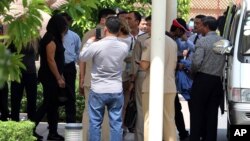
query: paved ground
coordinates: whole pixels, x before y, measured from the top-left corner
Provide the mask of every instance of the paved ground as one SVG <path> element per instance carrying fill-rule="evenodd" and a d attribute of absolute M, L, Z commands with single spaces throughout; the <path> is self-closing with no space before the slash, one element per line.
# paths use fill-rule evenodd
<path fill-rule="evenodd" d="M 218 136 L 217 141 L 226 141 L 226 122 L 227 118 L 226 117 L 226 113 L 223 115 L 219 115 L 218 120 Z M 190 127 L 189 114 L 188 109 L 187 102 L 182 99 L 184 98 L 180 97 L 180 99 L 182 106 L 182 110 L 184 115 L 185 125 L 186 123 L 186 127 L 189 131 Z M 38 126 L 37 131 L 40 135 L 44 136 L 44 141 L 46 141 L 48 132 L 47 126 L 48 126 L 46 122 L 41 122 Z M 59 123 L 58 126 L 58 131 L 61 135 L 65 136 L 65 123 Z M 130 133 L 127 133 L 125 137 L 124 136 L 124 141 L 134 141 L 134 134 Z M 81 141 L 79 140 L 75 140 L 76 141 Z M 74 140 L 70 140 L 70 141 L 74 141 Z"/>
<path fill-rule="evenodd" d="M 41 122 L 38 126 L 37 130 L 36 130 L 38 134 L 43 136 L 44 138 L 44 140 L 42 141 L 47 141 L 48 129 L 47 130 L 48 125 L 47 122 Z M 61 135 L 65 136 L 65 123 L 59 123 L 58 126 L 58 133 Z M 134 134 L 130 133 L 127 133 L 124 139 L 124 141 L 134 141 Z M 80 140 L 69 140 L 72 141 L 82 141 Z"/>

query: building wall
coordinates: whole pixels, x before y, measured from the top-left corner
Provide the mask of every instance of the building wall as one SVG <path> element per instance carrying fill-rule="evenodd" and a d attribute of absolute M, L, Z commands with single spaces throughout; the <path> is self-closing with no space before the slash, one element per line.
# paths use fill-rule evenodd
<path fill-rule="evenodd" d="M 208 16 L 215 16 L 213 17 L 217 18 L 222 15 L 223 15 L 223 12 L 226 11 L 227 7 L 230 2 L 235 2 L 235 0 L 191 0 L 190 7 L 190 12 L 189 19 L 192 18 L 194 18 L 196 15 L 201 14 Z"/>

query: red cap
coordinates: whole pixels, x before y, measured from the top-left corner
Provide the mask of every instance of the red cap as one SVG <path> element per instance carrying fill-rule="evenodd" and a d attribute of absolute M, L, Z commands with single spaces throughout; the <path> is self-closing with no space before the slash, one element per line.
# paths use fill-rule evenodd
<path fill-rule="evenodd" d="M 172 25 L 178 28 L 181 28 L 187 32 L 188 32 L 190 31 L 186 28 L 188 27 L 185 27 L 179 23 L 176 19 L 174 19 Z"/>

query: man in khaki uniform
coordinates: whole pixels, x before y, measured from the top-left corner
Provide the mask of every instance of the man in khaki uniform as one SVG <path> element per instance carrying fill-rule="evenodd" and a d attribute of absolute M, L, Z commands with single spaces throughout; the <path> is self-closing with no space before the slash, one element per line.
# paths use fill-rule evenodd
<path fill-rule="evenodd" d="M 131 31 L 130 30 L 130 35 L 132 38 L 132 44 L 128 57 L 126 58 L 131 61 L 129 61 L 127 61 L 126 68 L 128 71 L 129 73 L 131 69 L 131 62 L 132 55 L 134 48 L 135 43 L 139 35 L 143 34 L 144 33 L 140 30 L 139 29 L 139 24 L 141 20 L 141 16 L 139 12 L 135 11 L 130 11 L 126 16 L 127 22 L 129 26 Z M 123 81 L 124 99 L 123 116 L 123 121 L 126 113 L 126 108 L 129 101 L 131 91 L 129 91 L 130 82 L 130 78 L 129 77 L 126 81 L 123 76 Z M 127 127 L 124 125 L 123 124 L 124 134 L 125 135 L 127 131 Z M 133 132 L 133 130 L 129 129 L 130 132 Z"/>
<path fill-rule="evenodd" d="M 132 56 L 131 67 L 131 84 L 130 88 L 134 87 L 135 91 L 135 96 L 137 111 L 137 116 L 135 128 L 135 140 L 138 141 L 144 141 L 143 136 L 143 125 L 144 125 L 142 105 L 142 97 L 141 93 L 142 87 L 142 83 L 146 74 L 140 67 L 136 62 L 139 60 L 141 60 L 141 56 L 143 48 L 144 48 L 143 44 L 146 39 L 150 38 L 151 24 L 151 16 L 149 16 L 145 18 L 147 27 L 147 33 L 145 33 L 141 35 L 139 35 L 136 41 Z"/>
<path fill-rule="evenodd" d="M 90 88 L 91 76 L 92 60 L 85 62 L 79 62 L 79 67 L 80 71 L 79 76 L 79 84 L 80 92 L 85 98 L 85 109 L 83 113 L 83 117 L 82 121 L 83 125 L 83 141 L 88 141 L 88 131 L 89 125 L 88 106 L 88 100 Z M 85 34 L 82 41 L 83 45 L 86 43 L 87 43 L 88 39 L 96 35 L 96 28 L 97 28 L 99 28 L 103 29 L 104 26 L 106 21 L 106 17 L 111 16 L 109 15 L 114 15 L 115 13 L 116 12 L 111 9 L 102 9 L 99 13 L 99 23 L 95 29 L 92 29 Z M 109 141 L 109 132 L 108 113 L 106 108 L 103 121 L 102 132 L 102 141 Z"/>
<path fill-rule="evenodd" d="M 177 140 L 176 136 L 175 115 L 175 110 L 174 103 L 176 94 L 175 73 L 177 58 L 176 53 L 177 55 L 177 46 L 174 40 L 173 41 L 170 37 L 166 36 L 165 39 L 166 44 L 165 47 L 165 58 L 164 79 L 164 103 L 163 108 L 164 106 L 163 115 L 163 140 L 166 141 L 175 141 Z M 151 41 L 151 37 L 144 42 L 145 47 L 143 50 L 141 60 L 139 63 L 141 68 L 146 71 L 146 76 L 144 80 L 143 79 L 142 90 L 142 103 L 144 118 L 144 141 L 148 141 L 148 132 L 149 118 L 148 120 L 149 114 L 149 94 L 150 62 Z"/>

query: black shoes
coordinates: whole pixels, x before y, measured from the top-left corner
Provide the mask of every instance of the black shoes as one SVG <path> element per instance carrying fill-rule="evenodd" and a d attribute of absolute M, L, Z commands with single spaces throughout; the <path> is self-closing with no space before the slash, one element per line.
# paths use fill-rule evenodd
<path fill-rule="evenodd" d="M 34 135 L 37 139 L 37 141 L 43 140 L 43 136 L 40 135 L 35 132 L 33 132 L 33 137 Z"/>
<path fill-rule="evenodd" d="M 189 141 L 189 134 L 187 130 L 186 132 L 182 132 L 182 134 L 179 134 L 180 140 L 181 141 Z"/>
<path fill-rule="evenodd" d="M 49 133 L 47 139 L 47 140 L 56 141 L 64 141 L 64 137 L 60 135 L 57 133 Z"/>
<path fill-rule="evenodd" d="M 185 136 L 180 137 L 180 141 L 189 141 L 189 134 L 188 134 Z"/>

